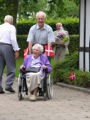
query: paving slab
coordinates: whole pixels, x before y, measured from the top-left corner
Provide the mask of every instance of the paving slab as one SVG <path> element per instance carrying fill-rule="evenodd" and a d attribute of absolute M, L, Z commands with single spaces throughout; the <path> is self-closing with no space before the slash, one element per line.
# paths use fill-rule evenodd
<path fill-rule="evenodd" d="M 90 94 L 89 94 L 85 92 L 79 91 L 74 89 L 70 89 L 66 87 L 63 87 L 58 85 L 54 85 L 53 87 L 54 91 L 54 95 L 52 99 L 50 100 L 44 101 L 43 98 L 37 98 L 39 99 L 35 102 L 33 102 L 29 101 L 28 96 L 25 96 L 25 99 L 21 101 L 18 100 L 18 86 L 17 77 L 14 83 L 13 87 L 16 91 L 15 95 L 5 91 L 5 94 L 0 94 L 0 120 L 90 120 Z M 3 87 L 5 90 L 5 74 L 3 77 Z"/>

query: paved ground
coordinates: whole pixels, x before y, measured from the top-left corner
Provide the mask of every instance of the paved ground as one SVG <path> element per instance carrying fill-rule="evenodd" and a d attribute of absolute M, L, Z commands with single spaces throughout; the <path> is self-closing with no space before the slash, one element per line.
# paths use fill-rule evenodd
<path fill-rule="evenodd" d="M 90 94 L 89 94 L 82 92 L 78 91 L 63 87 L 58 86 L 54 86 L 54 95 L 52 100 L 43 101 L 43 99 L 39 99 L 35 102 L 32 102 L 28 100 L 28 96 L 26 96 L 26 97 L 23 101 L 19 101 L 17 96 L 17 89 L 18 83 L 17 85 L 17 80 L 16 80 L 13 87 L 16 91 L 16 93 L 15 94 L 11 94 L 7 92 L 5 94 L 1 95 L 0 96 L 0 120 L 90 120 Z M 4 87 L 4 84 L 3 85 Z"/>

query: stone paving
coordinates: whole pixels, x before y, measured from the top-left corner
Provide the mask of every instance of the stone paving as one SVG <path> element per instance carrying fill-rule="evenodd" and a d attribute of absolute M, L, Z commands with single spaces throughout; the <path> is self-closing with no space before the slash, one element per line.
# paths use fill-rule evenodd
<path fill-rule="evenodd" d="M 35 102 L 32 102 L 28 100 L 28 96 L 26 96 L 24 100 L 20 101 L 18 99 L 17 91 L 18 85 L 17 78 L 13 86 L 13 87 L 16 91 L 15 95 L 8 92 L 5 92 L 5 94 L 0 94 L 0 120 L 90 120 L 90 94 L 75 90 L 74 90 L 67 88 L 55 85 L 53 86 L 54 90 L 54 94 L 53 99 L 45 101 L 44 102 L 43 98 L 37 98 L 39 99 Z M 4 89 L 5 80 L 3 83 L 3 87 Z"/>

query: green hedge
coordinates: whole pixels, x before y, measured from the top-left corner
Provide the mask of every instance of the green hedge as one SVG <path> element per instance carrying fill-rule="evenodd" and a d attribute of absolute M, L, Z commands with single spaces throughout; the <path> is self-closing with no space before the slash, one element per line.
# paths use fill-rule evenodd
<path fill-rule="evenodd" d="M 72 72 L 70 71 L 74 71 L 74 69 L 78 69 L 78 52 L 76 52 L 68 56 L 62 61 L 58 61 L 58 63 L 54 64 L 52 73 L 53 79 L 56 81 L 54 82 L 60 81 L 64 81 L 62 82 L 66 81 L 66 77 L 64 80 L 64 74 L 67 73 L 68 75 Z"/>
<path fill-rule="evenodd" d="M 27 49 L 28 44 L 26 40 L 27 39 L 27 35 L 17 35 L 17 39 L 20 49 L 19 53 L 21 58 L 22 56 L 23 58 L 23 51 L 26 47 Z"/>
<path fill-rule="evenodd" d="M 70 35 L 70 39 L 69 50 L 70 53 L 77 51 L 79 51 L 79 35 Z"/>
<path fill-rule="evenodd" d="M 31 26 L 37 23 L 35 21 L 31 21 L 27 20 L 26 21 L 22 21 L 17 23 L 17 34 L 20 35 L 27 35 Z"/>
<path fill-rule="evenodd" d="M 58 22 L 61 22 L 62 23 L 64 28 L 68 31 L 70 35 L 77 34 L 79 34 L 79 19 L 78 18 L 74 18 L 70 17 L 72 18 L 60 19 L 61 18 L 57 19 L 50 19 L 46 20 L 46 23 L 50 25 L 53 29 L 54 30 L 56 30 L 55 24 Z M 26 20 L 21 20 L 17 22 L 17 34 L 20 35 L 25 35 L 26 34 L 27 35 L 31 26 L 37 23 L 38 22 L 31 20 L 33 19 L 24 19 Z"/>

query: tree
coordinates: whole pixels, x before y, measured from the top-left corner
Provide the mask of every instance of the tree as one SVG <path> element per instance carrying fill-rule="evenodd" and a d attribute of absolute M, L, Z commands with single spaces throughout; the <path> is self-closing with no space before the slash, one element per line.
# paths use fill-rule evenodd
<path fill-rule="evenodd" d="M 43 10 L 41 11 L 46 11 L 47 3 L 47 1 L 45 0 L 20 0 L 19 3 L 18 15 L 18 19 L 24 18 L 28 18 L 31 17 L 35 18 L 35 16 L 36 12 L 40 11 Z"/>
<path fill-rule="evenodd" d="M 5 5 L 5 0 L 0 0 L 0 6 L 1 4 L 0 9 L 0 22 L 2 22 L 5 15 L 6 6 Z"/>
<path fill-rule="evenodd" d="M 52 18 L 61 17 L 63 18 L 69 16 L 67 17 L 76 16 L 78 17 L 79 15 L 79 0 L 49 0 L 50 8 L 48 14 L 50 13 L 51 17 L 52 16 L 54 17 Z"/>
<path fill-rule="evenodd" d="M 0 0 L 0 6 L 1 4 L 0 9 L 0 22 L 2 22 L 5 15 L 8 14 L 12 15 L 14 18 L 14 23 L 16 26 L 16 21 L 18 16 L 18 19 L 24 18 L 28 18 L 30 17 L 34 19 L 35 19 L 35 16 L 36 12 L 41 11 L 42 11 L 46 12 L 47 16 L 49 16 L 51 18 L 55 19 L 57 16 L 57 18 L 60 17 L 64 18 L 62 17 L 73 16 L 77 16 L 78 18 L 79 14 L 79 4 L 80 0 Z"/>
<path fill-rule="evenodd" d="M 80 4 L 80 0 L 73 0 L 78 7 Z"/>
<path fill-rule="evenodd" d="M 67 17 L 65 16 L 72 17 L 79 17 L 79 4 L 77 4 L 76 5 L 75 0 L 64 0 L 64 3 L 65 7 L 64 5 L 65 11 L 64 16 L 62 17 Z M 77 1 L 78 1 L 79 0 L 77 0 Z"/>
<path fill-rule="evenodd" d="M 16 25 L 16 21 L 18 9 L 18 6 L 19 0 L 0 0 L 0 4 L 2 5 L 0 9 L 0 16 L 2 16 L 1 21 L 2 22 L 5 15 L 9 15 L 8 14 L 13 16 L 14 20 L 14 25 Z"/>
<path fill-rule="evenodd" d="M 50 12 L 50 13 L 53 17 L 53 12 L 55 15 L 55 17 L 57 13 L 57 17 L 61 17 L 64 13 L 64 1 L 62 0 L 50 0 L 50 9 L 48 13 Z"/>

